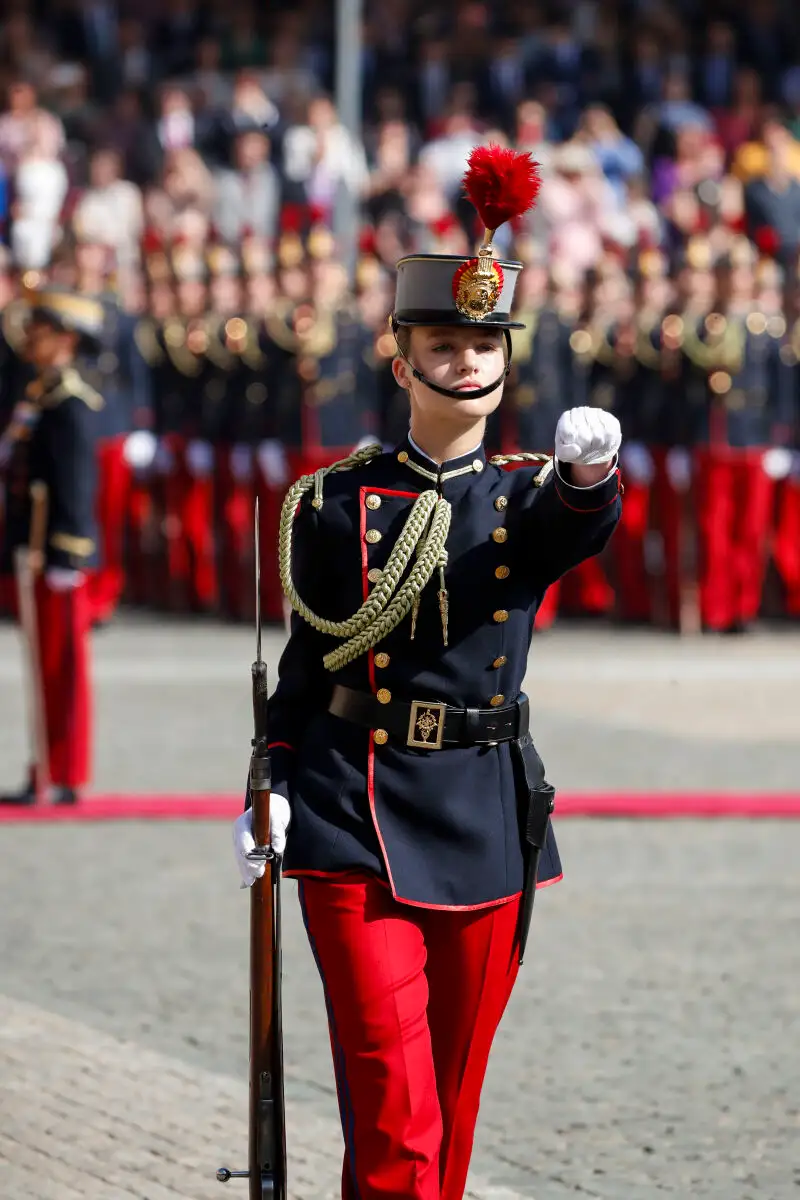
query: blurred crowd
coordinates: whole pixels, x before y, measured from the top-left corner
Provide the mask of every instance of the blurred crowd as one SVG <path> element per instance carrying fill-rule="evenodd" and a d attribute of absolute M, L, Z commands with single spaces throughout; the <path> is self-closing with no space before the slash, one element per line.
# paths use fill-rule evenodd
<path fill-rule="evenodd" d="M 18 359 L 17 299 L 44 279 L 108 299 L 106 348 L 82 369 L 107 399 L 100 450 L 105 563 L 97 583 L 97 620 L 107 619 L 120 599 L 160 608 L 251 616 L 252 497 L 261 495 L 262 544 L 274 547 L 281 494 L 294 473 L 315 469 L 367 441 L 395 442 L 405 428 L 406 406 L 390 375 L 394 343 L 387 329 L 395 262 L 407 252 L 470 254 L 481 232 L 459 190 L 468 153 L 479 142 L 530 150 L 544 178 L 537 210 L 497 234 L 497 251 L 525 262 L 516 302 L 528 331 L 515 337 L 515 367 L 489 441 L 495 451 L 550 450 L 558 412 L 580 402 L 613 407 L 624 424 L 625 517 L 609 551 L 553 588 L 538 624 L 569 613 L 724 632 L 744 631 L 761 615 L 796 619 L 800 614 L 800 26 L 795 7 L 772 0 L 692 6 L 682 0 L 557 0 L 553 3 L 461 0 L 364 0 L 362 129 L 345 129 L 334 104 L 335 5 L 326 0 L 299 0 L 288 10 L 247 0 L 130 0 L 6 0 L 0 23 L 0 309 L 0 423 L 24 385 L 26 368 Z M 273 566 L 265 565 L 265 611 L 280 620 L 283 602 Z M 343 254 L 342 219 L 354 206 L 359 216 L 355 260 Z"/>

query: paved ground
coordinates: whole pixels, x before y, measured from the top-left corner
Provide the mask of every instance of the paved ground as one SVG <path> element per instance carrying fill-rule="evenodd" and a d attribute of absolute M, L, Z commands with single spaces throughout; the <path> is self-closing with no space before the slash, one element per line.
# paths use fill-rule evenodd
<path fill-rule="evenodd" d="M 655 1196 L 748 1200 L 800 1199 L 800 1102 L 798 1098 L 800 823 L 613 823 L 568 821 L 558 828 L 568 878 L 537 900 L 534 943 L 497 1042 L 486 1085 L 470 1188 L 485 1200 L 651 1200 Z M 215 1166 L 245 1161 L 247 896 L 239 891 L 224 824 L 3 826 L 0 834 L 0 1200 L 198 1200 L 246 1196 L 245 1184 L 216 1185 Z M 676 787 L 797 789 L 800 772 L 800 644 L 791 637 L 688 643 L 594 632 L 540 638 L 530 682 L 544 756 L 562 788 Z M 248 752 L 250 640 L 243 631 L 127 624 L 96 639 L 100 694 L 98 790 L 235 790 Z M 315 1200 L 335 1194 L 340 1143 L 320 988 L 299 922 L 292 885 L 287 885 L 285 1000 L 292 1198 Z M 0 759 L 10 783 L 20 762 L 20 695 L 12 639 L 0 629 Z"/>
<path fill-rule="evenodd" d="M 800 774 L 800 629 L 746 639 L 712 638 L 694 640 L 593 628 L 562 630 L 535 638 L 527 682 L 536 740 L 554 784 L 563 790 L 634 790 L 797 791 Z M 207 624 L 155 622 L 136 619 L 115 625 L 96 636 L 97 719 L 96 790 L 104 792 L 229 792 L 240 787 L 251 734 L 250 667 L 255 641 L 248 629 Z M 4 625 L 0 629 L 0 787 L 16 784 L 23 770 L 25 740 L 19 647 L 15 629 Z M 274 630 L 264 640 L 272 679 L 284 638 Z"/>

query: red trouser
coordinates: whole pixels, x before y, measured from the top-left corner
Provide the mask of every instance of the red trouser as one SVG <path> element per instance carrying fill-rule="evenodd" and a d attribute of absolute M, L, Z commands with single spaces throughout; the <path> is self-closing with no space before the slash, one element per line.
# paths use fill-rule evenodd
<path fill-rule="evenodd" d="M 780 497 L 774 543 L 774 557 L 776 568 L 783 584 L 785 595 L 785 610 L 787 615 L 796 617 L 800 615 L 800 479 L 790 477 L 784 481 L 780 490 Z"/>
<path fill-rule="evenodd" d="M 775 484 L 761 466 L 762 450 L 732 450 L 725 448 L 710 448 L 697 453 L 696 485 L 700 562 L 699 579 L 701 612 L 704 625 L 712 630 L 724 630 L 739 622 L 749 622 L 758 617 L 766 568 Z"/>
<path fill-rule="evenodd" d="M 124 456 L 125 434 L 102 442 L 98 451 L 99 478 L 98 483 L 98 523 L 101 539 L 100 568 L 90 577 L 89 585 L 95 619 L 105 621 L 113 615 L 122 596 L 125 581 L 124 556 L 127 511 L 131 487 L 131 468 Z"/>
<path fill-rule="evenodd" d="M 625 494 L 621 517 L 612 541 L 612 549 L 616 571 L 618 602 L 618 615 L 623 621 L 648 622 L 652 619 L 652 600 L 646 558 L 646 540 L 649 528 L 651 504 L 651 491 L 648 483 L 632 480 L 628 474 L 625 480 Z"/>
<path fill-rule="evenodd" d="M 92 605 L 87 582 L 66 591 L 55 591 L 40 576 L 36 582 L 36 611 L 41 671 L 38 689 L 44 711 L 48 757 L 48 777 L 55 786 L 78 788 L 89 782 L 91 769 L 91 689 L 89 669 L 89 640 L 92 617 Z"/>
<path fill-rule="evenodd" d="M 435 910 L 399 904 L 378 879 L 354 874 L 341 879 L 300 879 L 299 895 L 306 927 L 324 987 L 345 1147 L 342 1183 L 343 1200 L 403 1197 L 407 1200 L 461 1200 L 465 1187 L 481 1093 L 491 1045 L 517 975 L 516 931 L 519 901 L 471 911 Z"/>

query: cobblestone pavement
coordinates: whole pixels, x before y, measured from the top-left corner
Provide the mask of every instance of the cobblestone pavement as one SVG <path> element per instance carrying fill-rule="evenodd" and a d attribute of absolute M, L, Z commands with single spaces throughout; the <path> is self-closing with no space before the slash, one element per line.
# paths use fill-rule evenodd
<path fill-rule="evenodd" d="M 654 1195 L 721 1200 L 781 1200 L 800 1195 L 797 988 L 800 825 L 765 822 L 643 823 L 567 821 L 559 829 L 568 878 L 537 900 L 533 945 L 501 1030 L 488 1074 L 474 1160 L 473 1194 L 490 1199 L 650 1200 Z M 0 943 L 3 948 L 0 993 L 0 1197 L 4 1200 L 180 1200 L 244 1196 L 244 1184 L 217 1185 L 212 1175 L 219 1162 L 241 1167 L 245 1157 L 247 895 L 239 891 L 224 824 L 145 824 L 0 827 Z M 288 883 L 285 984 L 291 1196 L 318 1200 L 335 1193 L 339 1139 L 321 992 Z"/>
<path fill-rule="evenodd" d="M 720 1200 L 800 1200 L 800 1095 L 798 1077 L 800 946 L 800 822 L 564 822 L 558 827 L 567 879 L 537 900 L 533 945 L 498 1038 L 487 1078 L 470 1187 L 487 1200 L 651 1200 L 655 1195 Z M 243 1166 L 246 1155 L 247 902 L 238 888 L 227 826 L 213 823 L 0 826 L 0 1200 L 197 1200 L 245 1197 L 244 1183 L 216 1184 L 217 1165 Z M 800 778 L 800 637 L 689 641 L 576 629 L 537 639 L 528 682 L 539 742 L 551 776 L 562 790 L 627 788 L 797 791 Z M 241 629 L 129 620 L 97 636 L 98 791 L 237 791 L 249 751 L 251 636 Z M 288 883 L 285 968 L 286 1041 L 291 1197 L 321 1200 L 336 1193 L 340 1141 L 321 991 Z M 0 628 L 0 784 L 13 784 L 24 760 L 19 663 L 13 630 Z M 273 665 L 283 639 L 272 633 L 266 643 Z"/>

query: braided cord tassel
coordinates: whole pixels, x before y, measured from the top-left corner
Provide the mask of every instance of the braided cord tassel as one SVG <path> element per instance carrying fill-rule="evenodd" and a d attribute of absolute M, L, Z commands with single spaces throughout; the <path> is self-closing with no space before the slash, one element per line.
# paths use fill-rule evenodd
<path fill-rule="evenodd" d="M 430 531 L 414 566 L 403 584 L 385 611 L 369 626 L 360 633 L 324 657 L 323 662 L 328 670 L 337 670 L 370 649 L 400 624 L 412 608 L 415 599 L 430 580 L 443 552 L 449 530 L 452 512 L 449 502 L 438 497 Z"/>

